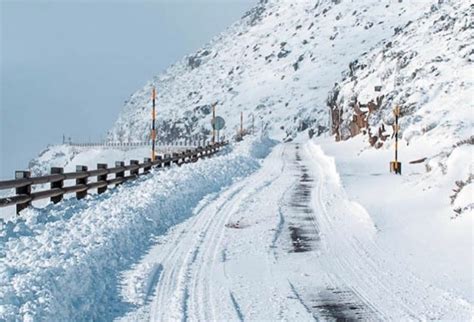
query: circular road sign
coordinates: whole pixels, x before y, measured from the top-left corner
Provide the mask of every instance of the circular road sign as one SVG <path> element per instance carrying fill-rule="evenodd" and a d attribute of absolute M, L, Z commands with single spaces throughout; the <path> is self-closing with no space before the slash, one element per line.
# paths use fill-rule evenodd
<path fill-rule="evenodd" d="M 211 124 L 214 130 L 221 130 L 223 129 L 225 125 L 225 121 L 222 117 L 218 116 L 216 116 L 214 121 L 214 119 L 211 120 Z"/>

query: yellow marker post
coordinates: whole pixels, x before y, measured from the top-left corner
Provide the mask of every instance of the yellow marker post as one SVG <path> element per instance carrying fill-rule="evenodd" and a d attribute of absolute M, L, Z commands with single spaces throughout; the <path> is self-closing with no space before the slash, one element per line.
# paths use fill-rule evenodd
<path fill-rule="evenodd" d="M 401 162 L 398 162 L 398 137 L 399 127 L 398 122 L 400 114 L 400 108 L 398 105 L 394 108 L 393 112 L 395 117 L 395 160 L 391 162 L 390 163 L 390 172 L 392 173 L 401 175 Z"/>

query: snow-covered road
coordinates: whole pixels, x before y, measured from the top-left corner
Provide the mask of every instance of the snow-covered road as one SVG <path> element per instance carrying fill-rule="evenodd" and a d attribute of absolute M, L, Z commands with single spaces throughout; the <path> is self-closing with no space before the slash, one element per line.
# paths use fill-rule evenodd
<path fill-rule="evenodd" d="M 378 245 L 376 228 L 367 212 L 358 204 L 349 200 L 342 186 L 333 160 L 312 142 L 282 144 L 276 147 L 257 172 L 234 184 L 219 194 L 208 195 L 194 210 L 193 216 L 155 240 L 155 244 L 144 258 L 121 276 L 121 295 L 124 301 L 135 305 L 136 309 L 126 314 L 124 320 L 290 320 L 301 320 L 345 318 L 382 319 L 470 319 L 473 306 L 449 292 L 435 287 L 412 272 L 409 267 Z"/>

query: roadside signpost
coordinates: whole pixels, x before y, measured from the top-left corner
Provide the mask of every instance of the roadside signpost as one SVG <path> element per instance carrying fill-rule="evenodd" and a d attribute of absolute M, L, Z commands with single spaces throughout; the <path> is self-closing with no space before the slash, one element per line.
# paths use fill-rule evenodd
<path fill-rule="evenodd" d="M 222 117 L 214 115 L 212 120 L 211 121 L 211 125 L 213 129 L 213 143 L 215 143 L 215 131 L 217 131 L 217 139 L 219 142 L 219 131 L 223 129 L 225 125 L 225 121 Z"/>

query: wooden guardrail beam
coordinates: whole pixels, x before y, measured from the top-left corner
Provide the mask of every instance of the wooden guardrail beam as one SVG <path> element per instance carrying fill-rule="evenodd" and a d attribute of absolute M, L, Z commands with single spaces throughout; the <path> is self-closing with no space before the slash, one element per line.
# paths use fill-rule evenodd
<path fill-rule="evenodd" d="M 194 149 L 188 149 L 181 153 L 166 154 L 162 156 L 158 156 L 153 162 L 150 158 L 145 158 L 143 164 L 136 160 L 131 160 L 128 166 L 122 161 L 115 162 L 115 167 L 109 169 L 107 164 L 98 164 L 96 170 L 88 170 L 87 166 L 76 165 L 76 172 L 64 173 L 63 168 L 51 168 L 51 174 L 37 177 L 31 177 L 30 171 L 15 171 L 15 180 L 10 180 L 0 181 L 0 190 L 15 189 L 15 195 L 4 198 L 0 198 L 0 207 L 16 205 L 17 213 L 29 206 L 33 201 L 50 198 L 53 203 L 60 202 L 65 194 L 75 193 L 77 199 L 83 199 L 91 189 L 97 189 L 98 194 L 104 193 L 109 185 L 118 185 L 126 181 L 134 179 L 141 175 L 149 173 L 153 167 L 157 168 L 168 167 L 173 163 L 180 165 L 184 163 L 194 162 L 201 158 L 209 157 L 218 151 L 220 147 L 227 145 L 227 141 L 204 146 L 199 146 Z M 50 189 L 41 191 L 32 192 L 31 186 L 50 183 Z M 71 186 L 64 186 L 64 181 L 75 180 L 75 185 Z M 95 177 L 98 179 L 94 182 L 89 182 L 89 178 Z M 115 178 L 107 178 L 111 174 L 115 174 Z M 130 172 L 128 176 L 124 176 L 126 172 Z M 141 173 L 139 169 L 144 169 Z"/>

